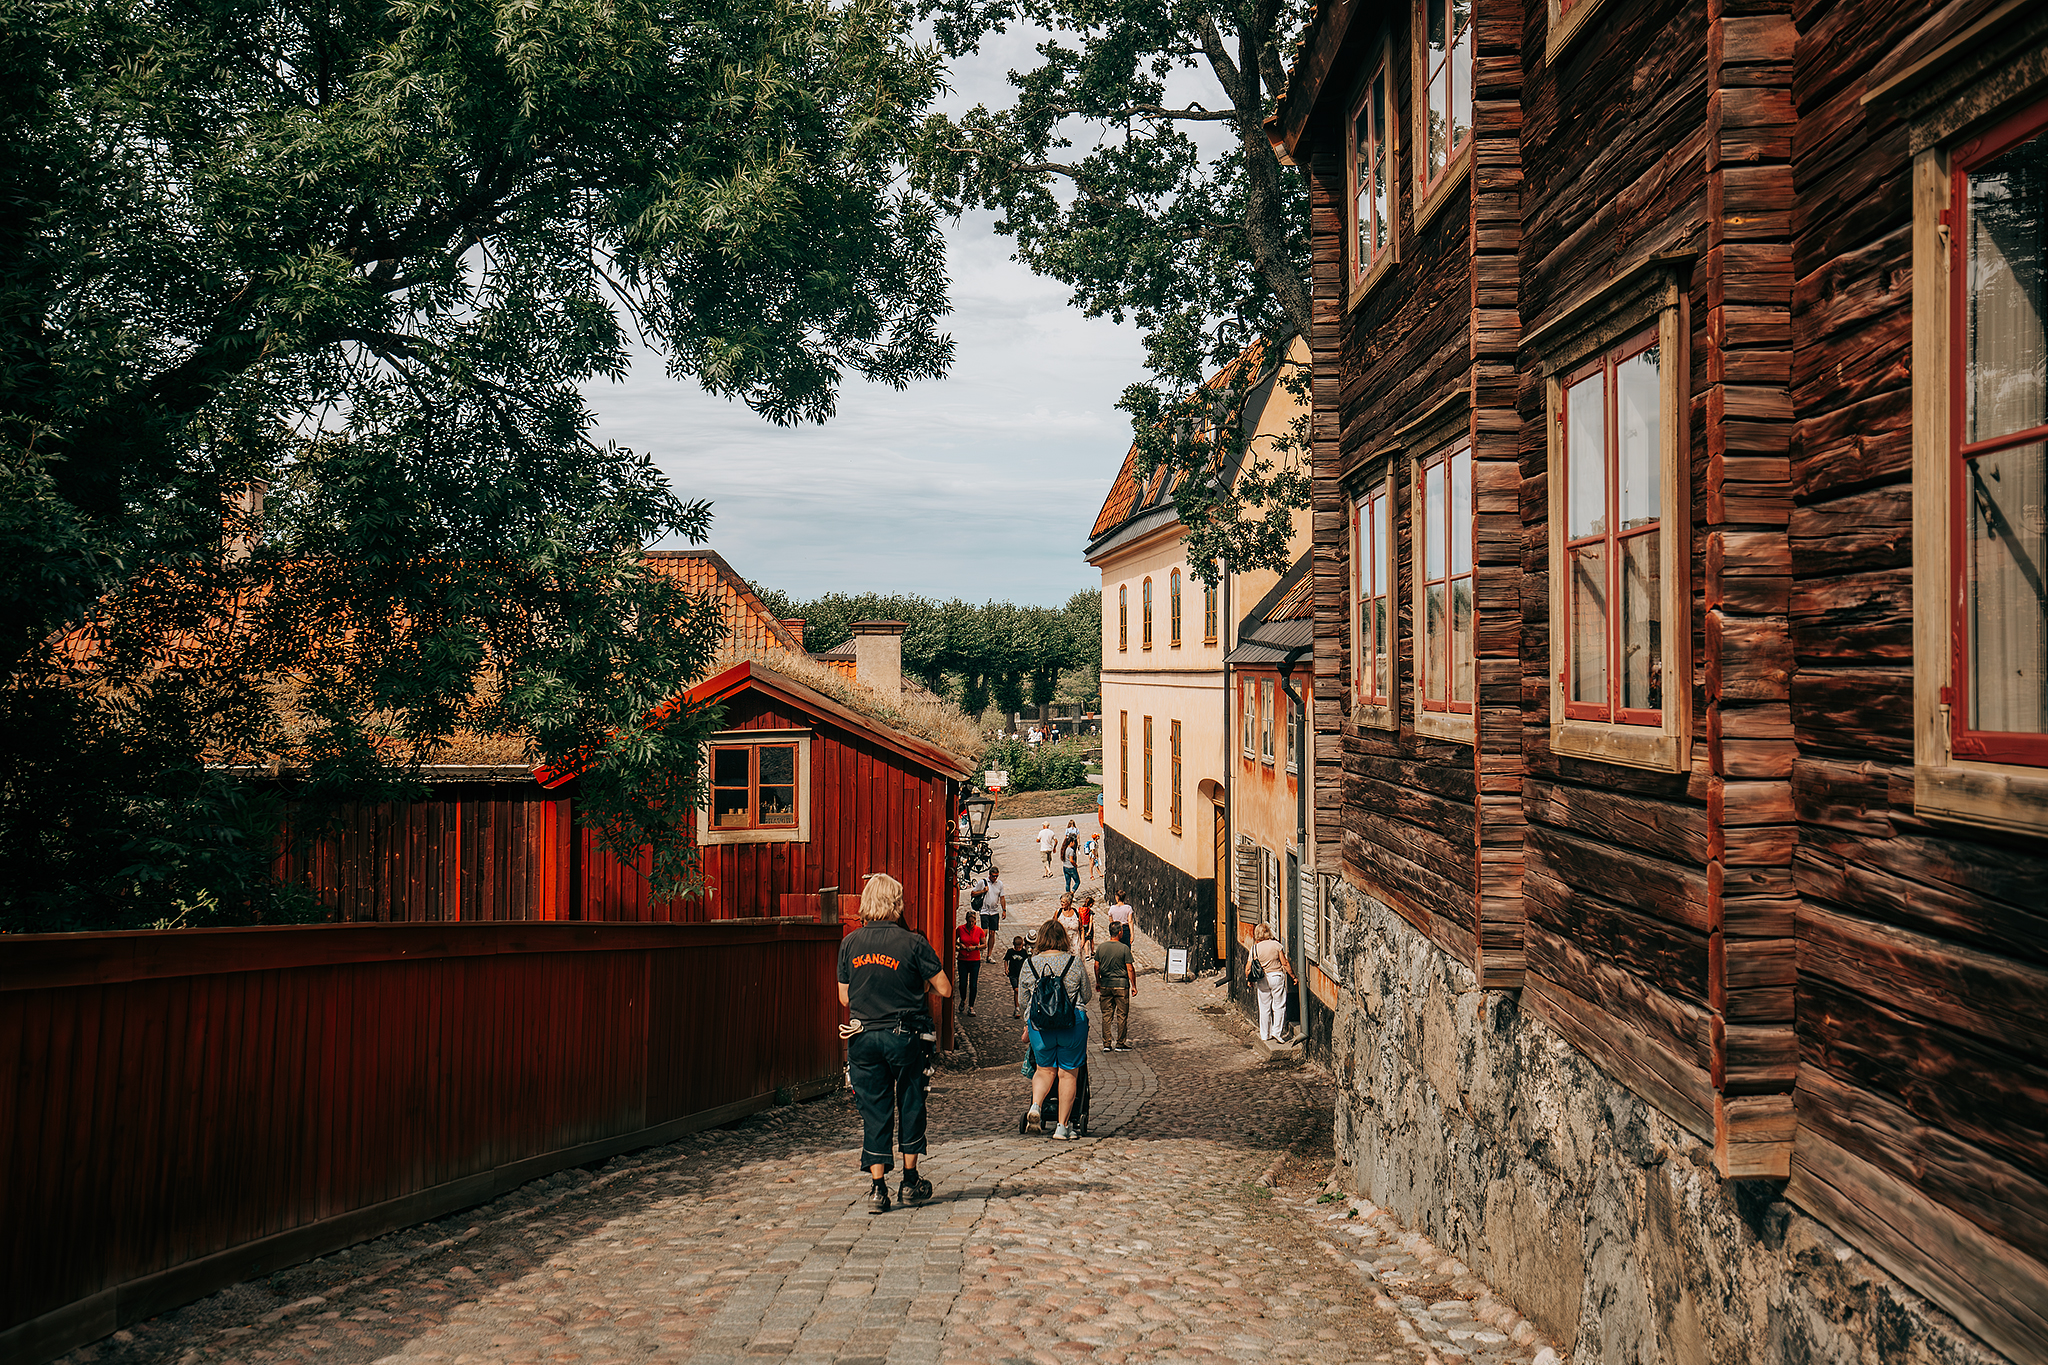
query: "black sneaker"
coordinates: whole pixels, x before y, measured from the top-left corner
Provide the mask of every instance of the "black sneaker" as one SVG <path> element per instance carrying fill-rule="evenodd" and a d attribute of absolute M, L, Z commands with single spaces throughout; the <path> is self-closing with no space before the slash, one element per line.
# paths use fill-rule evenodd
<path fill-rule="evenodd" d="M 868 1198 L 868 1206 L 871 1214 L 881 1214 L 890 1211 L 891 1203 L 885 1181 L 875 1181 Z"/>
<path fill-rule="evenodd" d="M 899 1192 L 899 1201 L 903 1203 L 920 1202 L 930 1198 L 933 1192 L 932 1183 L 907 1169 L 903 1176 Z"/>

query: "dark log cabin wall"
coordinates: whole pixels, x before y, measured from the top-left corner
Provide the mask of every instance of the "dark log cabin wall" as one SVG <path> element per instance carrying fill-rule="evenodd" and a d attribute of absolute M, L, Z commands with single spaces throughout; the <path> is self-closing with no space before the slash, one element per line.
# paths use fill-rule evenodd
<path fill-rule="evenodd" d="M 1913 575 L 1947 576 L 1938 548 L 1914 545 L 1914 433 L 1913 106 L 1871 97 L 1874 72 L 1923 24 L 1960 6 L 1818 2 L 1797 4 L 1793 220 L 1795 437 L 1791 462 L 1790 576 L 1798 834 L 1797 1119 L 1789 1194 L 2016 1359 L 2048 1358 L 2048 913 L 2048 841 L 1915 814 Z M 2048 97 L 2040 37 L 2030 58 L 2009 56 L 1975 127 Z M 1963 54 L 1993 59 L 1996 43 L 1980 36 Z"/>

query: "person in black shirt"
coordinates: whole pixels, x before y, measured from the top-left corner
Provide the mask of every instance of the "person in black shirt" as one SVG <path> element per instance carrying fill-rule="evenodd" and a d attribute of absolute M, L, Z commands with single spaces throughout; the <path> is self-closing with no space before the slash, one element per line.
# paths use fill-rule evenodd
<path fill-rule="evenodd" d="M 879 873 L 870 878 L 861 898 L 862 926 L 843 940 L 838 963 L 839 997 L 854 1021 L 848 1043 L 849 1075 L 864 1125 L 862 1164 L 871 1174 L 870 1212 L 883 1214 L 891 1207 L 885 1176 L 891 1168 L 896 1124 L 900 1117 L 904 1172 L 898 1197 L 905 1202 L 930 1198 L 932 1183 L 916 1174 L 917 1161 L 926 1149 L 925 1070 L 930 1048 L 922 1035 L 931 1029 L 927 990 L 950 998 L 951 985 L 931 944 L 902 925 L 903 887 L 894 877 Z"/>
<path fill-rule="evenodd" d="M 1013 1017 L 1020 1017 L 1022 998 L 1020 987 L 1020 975 L 1024 964 L 1032 955 L 1024 937 L 1016 936 L 1013 940 L 1013 947 L 1005 953 L 1005 963 L 1013 995 Z"/>

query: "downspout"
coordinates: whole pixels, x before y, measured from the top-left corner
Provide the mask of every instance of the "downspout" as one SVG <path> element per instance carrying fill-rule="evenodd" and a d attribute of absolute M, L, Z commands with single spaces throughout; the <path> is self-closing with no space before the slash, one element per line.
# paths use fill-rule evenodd
<path fill-rule="evenodd" d="M 1221 660 L 1219 665 L 1222 681 L 1224 712 L 1222 731 L 1223 747 L 1222 757 L 1224 805 L 1224 865 L 1215 869 L 1219 879 L 1227 878 L 1221 888 L 1225 912 L 1219 934 L 1224 936 L 1218 947 L 1224 961 L 1227 997 L 1236 1001 L 1239 991 L 1236 957 L 1236 909 L 1233 898 L 1235 859 L 1235 848 L 1232 824 L 1233 806 L 1231 798 L 1234 756 L 1230 735 L 1234 714 L 1234 699 L 1231 689 L 1231 677 L 1227 659 L 1232 647 L 1228 560 L 1218 557 Z"/>
<path fill-rule="evenodd" d="M 1307 863 L 1306 834 L 1307 797 L 1313 765 L 1310 755 L 1309 734 L 1309 719 L 1303 699 L 1291 684 L 1291 675 L 1302 655 L 1313 648 L 1312 640 L 1289 650 L 1278 665 L 1281 687 L 1299 718 L 1300 750 L 1297 769 L 1296 883 L 1292 890 L 1295 896 L 1297 914 L 1301 913 L 1299 869 Z M 1293 937 L 1305 954 L 1306 937 L 1297 925 Z M 1302 1029 L 1306 1034 L 1308 1017 L 1305 995 L 1302 1000 Z M 1295 963 L 1297 980 L 1305 975 L 1305 960 Z"/>

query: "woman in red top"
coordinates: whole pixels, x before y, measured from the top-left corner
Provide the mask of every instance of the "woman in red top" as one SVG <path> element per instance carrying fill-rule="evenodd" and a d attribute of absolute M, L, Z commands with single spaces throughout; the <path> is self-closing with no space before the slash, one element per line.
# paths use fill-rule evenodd
<path fill-rule="evenodd" d="M 969 914 L 956 931 L 961 982 L 961 995 L 966 1013 L 971 1016 L 975 1013 L 974 1006 L 978 993 L 978 977 L 984 950 L 988 937 L 975 915 Z"/>

